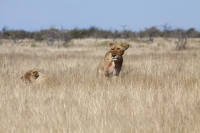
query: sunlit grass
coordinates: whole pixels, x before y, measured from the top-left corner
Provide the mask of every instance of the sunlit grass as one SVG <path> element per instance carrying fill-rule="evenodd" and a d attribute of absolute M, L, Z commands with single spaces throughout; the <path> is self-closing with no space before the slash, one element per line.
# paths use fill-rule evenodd
<path fill-rule="evenodd" d="M 30 48 L 31 44 L 25 47 L 15 46 L 0 46 L 0 120 L 0 128 L 2 132 L 97 132 L 146 132 L 150 133 L 155 132 L 164 132 L 168 133 L 177 132 L 200 132 L 200 51 L 195 43 L 188 44 L 188 49 L 181 51 L 174 50 L 175 47 L 165 48 L 154 48 L 146 47 L 140 48 L 132 47 L 127 50 L 124 55 L 124 61 L 121 74 L 117 79 L 110 79 L 106 81 L 99 81 L 96 76 L 97 66 L 102 59 L 109 48 L 108 46 L 96 47 L 96 45 L 79 46 L 75 45 L 82 43 L 77 41 L 74 45 L 66 48 L 60 48 L 40 47 Z M 32 69 L 38 69 L 54 80 L 56 86 L 40 86 L 28 84 L 23 84 L 20 78 L 25 72 Z M 163 41 L 159 40 L 155 44 Z M 135 46 L 133 41 L 132 46 Z"/>

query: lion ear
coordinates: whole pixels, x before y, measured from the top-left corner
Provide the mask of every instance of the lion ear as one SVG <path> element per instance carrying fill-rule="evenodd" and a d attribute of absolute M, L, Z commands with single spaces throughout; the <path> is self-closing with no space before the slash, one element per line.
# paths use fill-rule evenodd
<path fill-rule="evenodd" d="M 112 47 L 116 44 L 110 43 L 109 46 Z"/>
<path fill-rule="evenodd" d="M 126 50 L 129 48 L 129 44 L 123 46 L 125 51 Z"/>

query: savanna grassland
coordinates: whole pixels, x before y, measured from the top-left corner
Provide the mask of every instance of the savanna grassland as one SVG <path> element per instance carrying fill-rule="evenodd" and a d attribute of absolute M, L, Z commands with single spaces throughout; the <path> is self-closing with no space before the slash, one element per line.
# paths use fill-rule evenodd
<path fill-rule="evenodd" d="M 138 40 L 119 40 L 87 39 L 73 40 L 65 47 L 58 48 L 45 46 L 45 42 L 36 42 L 28 40 L 23 40 L 17 44 L 7 40 L 1 40 L 0 51 L 0 132 L 27 132 L 85 132 L 89 133 L 102 132 L 110 132 L 161 133 L 178 133 L 186 132 L 195 133 L 200 132 L 200 39 L 189 39 L 185 50 L 177 51 L 172 39 L 167 41 L 161 38 L 156 38 L 153 44 L 147 44 Z M 120 76 L 116 79 L 108 79 L 104 81 L 99 80 L 96 76 L 97 67 L 107 51 L 109 51 L 108 42 L 117 42 L 128 43 L 132 46 L 124 53 L 124 62 Z M 24 84 L 20 78 L 25 72 L 32 69 L 37 69 L 43 72 L 53 80 L 52 85 L 44 85 Z"/>

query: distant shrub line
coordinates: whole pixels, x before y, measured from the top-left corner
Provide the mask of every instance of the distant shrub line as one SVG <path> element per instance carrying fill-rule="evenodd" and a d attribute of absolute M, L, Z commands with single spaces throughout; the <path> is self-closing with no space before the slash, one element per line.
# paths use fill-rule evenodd
<path fill-rule="evenodd" d="M 171 27 L 167 25 L 164 25 L 162 29 L 159 29 L 155 27 L 147 28 L 144 29 L 146 30 L 142 30 L 137 32 L 129 30 L 124 29 L 123 31 L 113 30 L 103 30 L 93 26 L 87 29 L 80 29 L 76 28 L 71 30 L 61 29 L 51 28 L 43 30 L 37 31 L 32 32 L 23 30 L 10 30 L 6 27 L 3 27 L 1 32 L 0 30 L 0 39 L 14 39 L 12 40 L 21 39 L 25 39 L 25 38 L 29 39 L 33 39 L 36 41 L 41 41 L 46 40 L 48 45 L 52 46 L 55 45 L 61 41 L 69 42 L 71 39 L 82 38 L 138 38 L 142 39 L 143 38 L 164 37 L 164 38 L 177 37 L 175 38 L 185 35 L 189 38 L 200 38 L 200 32 L 195 30 L 194 28 L 191 28 L 187 30 L 179 29 L 171 29 Z M 139 41 L 141 40 L 136 40 Z"/>

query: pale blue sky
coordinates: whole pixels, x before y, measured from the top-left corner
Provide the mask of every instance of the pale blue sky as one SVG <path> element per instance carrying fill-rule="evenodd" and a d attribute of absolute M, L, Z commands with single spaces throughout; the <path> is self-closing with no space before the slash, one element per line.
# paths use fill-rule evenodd
<path fill-rule="evenodd" d="M 126 29 L 137 31 L 142 30 L 147 27 L 158 26 L 165 25 L 163 24 L 167 23 L 174 28 L 181 28 L 185 29 L 194 28 L 200 32 L 200 0 L 97 0 L 31 0 L 0 0 L 0 31 L 5 25 L 10 29 L 21 29 L 30 31 L 34 31 L 43 29 L 47 29 L 51 27 L 68 29 L 79 28 L 88 28 L 91 26 L 99 27 L 99 28 L 108 30 L 113 29 L 121 30 L 123 29 L 121 25 L 127 25 Z"/>

